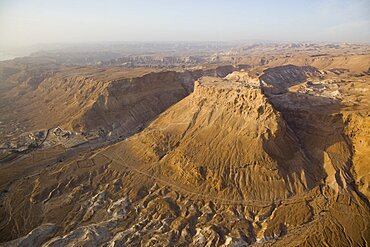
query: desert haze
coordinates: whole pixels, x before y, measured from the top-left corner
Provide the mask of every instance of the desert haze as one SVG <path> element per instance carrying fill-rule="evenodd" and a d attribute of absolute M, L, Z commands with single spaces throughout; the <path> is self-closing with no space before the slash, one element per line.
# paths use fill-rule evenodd
<path fill-rule="evenodd" d="M 2 41 L 4 61 L 0 61 L 0 246 L 112 246 L 370 246 L 370 57 L 369 32 L 359 28 L 370 19 L 362 12 L 370 9 L 366 1 L 307 1 L 307 8 L 316 19 L 308 22 L 303 5 L 288 1 L 281 1 L 281 6 L 269 0 L 271 6 L 246 0 L 252 10 L 264 10 L 269 17 L 259 24 L 271 26 L 264 37 L 258 29 L 258 16 L 237 15 L 246 4 L 240 1 L 205 3 L 197 5 L 194 0 L 176 5 L 166 0 L 144 1 L 140 4 L 110 1 L 111 7 L 92 1 L 87 6 L 77 3 L 68 13 L 64 5 L 37 0 L 34 6 L 29 6 L 26 1 L 4 1 L 0 5 L 9 12 L 0 11 Z M 71 23 L 81 17 L 75 14 L 84 7 L 93 12 L 80 14 L 88 20 L 102 17 L 98 13 L 113 13 L 96 26 L 82 22 L 74 27 Z M 190 25 L 199 16 L 199 26 L 194 26 L 194 38 L 198 33 L 201 40 L 178 41 L 191 30 L 182 25 Z M 69 27 L 65 29 L 66 39 L 60 37 L 50 28 L 52 21 Z M 117 32 L 115 38 L 130 37 L 123 41 L 102 42 L 92 34 L 112 40 L 113 29 Z M 15 44 L 16 37 L 26 43 L 27 25 L 33 24 L 29 40 L 38 44 L 24 43 Z M 195 9 L 192 18 L 182 23 L 183 12 Z M 129 11 L 139 9 L 138 20 L 134 22 Z M 124 5 L 126 15 L 112 17 Z M 156 6 L 161 7 L 156 17 L 148 11 Z M 332 23 L 322 14 L 332 10 Z M 147 39 L 134 33 L 147 29 Z M 301 14 L 302 20 L 292 23 L 290 18 Z M 150 41 L 154 29 L 161 38 Z M 338 9 L 334 3 L 348 5 L 348 9 Z M 127 29 L 117 28 L 122 17 Z M 299 41 L 309 35 L 318 41 Z M 94 34 L 83 24 L 98 28 Z M 292 15 L 283 17 L 272 8 Z M 13 49 L 25 55 L 14 58 Z M 293 37 L 297 25 L 305 26 Z M 224 21 L 212 19 L 224 13 Z M 224 30 L 224 37 L 211 36 Z M 280 26 L 274 30 L 274 17 Z M 340 18 L 347 18 L 348 24 L 340 22 Z M 81 37 L 73 33 L 82 30 Z M 232 6 L 236 13 L 227 12 Z M 51 23 L 43 22 L 45 15 Z M 238 21 L 246 22 L 245 29 Z M 247 34 L 250 40 L 242 42 Z M 281 41 L 265 41 L 277 38 Z"/>

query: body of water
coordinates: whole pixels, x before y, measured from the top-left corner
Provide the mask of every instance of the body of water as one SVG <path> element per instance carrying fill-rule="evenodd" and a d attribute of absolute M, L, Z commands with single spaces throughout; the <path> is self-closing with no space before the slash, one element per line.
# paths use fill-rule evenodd
<path fill-rule="evenodd" d="M 13 59 L 14 58 L 18 56 L 8 54 L 4 52 L 0 51 L 0 61 L 9 60 Z"/>

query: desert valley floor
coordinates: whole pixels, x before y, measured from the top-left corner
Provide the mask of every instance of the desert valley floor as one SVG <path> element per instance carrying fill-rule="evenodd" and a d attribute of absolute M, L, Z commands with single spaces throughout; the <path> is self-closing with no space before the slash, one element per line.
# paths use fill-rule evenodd
<path fill-rule="evenodd" d="M 87 62 L 52 54 L 42 54 L 0 62 L 0 246 L 287 246 L 370 246 L 370 46 L 349 44 L 261 44 L 234 48 L 222 53 L 204 52 L 202 56 L 192 56 L 160 54 Z"/>

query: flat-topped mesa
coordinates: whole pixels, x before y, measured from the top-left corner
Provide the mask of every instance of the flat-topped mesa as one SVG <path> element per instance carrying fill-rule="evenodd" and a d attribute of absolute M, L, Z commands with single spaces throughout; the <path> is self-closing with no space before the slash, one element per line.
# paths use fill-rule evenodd
<path fill-rule="evenodd" d="M 208 77 L 203 77 L 195 82 L 194 91 L 192 97 L 197 99 L 199 101 L 207 101 L 208 104 L 218 106 L 223 106 L 222 110 L 229 112 L 239 113 L 241 114 L 248 115 L 249 118 L 259 120 L 268 120 L 268 118 L 273 117 L 273 120 L 269 126 L 270 130 L 276 130 L 278 122 L 284 126 L 284 122 L 280 120 L 280 113 L 276 111 L 268 101 L 255 81 L 248 81 L 234 80 L 235 76 L 228 76 L 224 78 Z M 263 125 L 270 124 L 270 121 L 266 121 Z M 235 74 L 233 73 L 229 75 Z"/>
<path fill-rule="evenodd" d="M 82 110 L 77 114 L 66 124 L 65 128 L 86 131 L 99 129 L 108 134 L 108 138 L 113 139 L 119 136 L 128 136 L 140 130 L 146 123 L 154 118 L 169 107 L 182 99 L 193 91 L 193 81 L 204 75 L 224 76 L 237 68 L 230 66 L 219 66 L 221 67 L 211 68 L 204 70 L 166 71 L 160 71 L 148 73 L 134 77 L 132 76 L 127 78 L 110 81 L 108 86 L 99 93 L 90 106 Z"/>
<path fill-rule="evenodd" d="M 195 83 L 195 87 L 203 85 L 210 88 L 214 88 L 225 89 L 227 88 L 231 90 L 239 90 L 249 88 L 256 89 L 260 88 L 260 81 L 258 77 L 252 77 L 247 74 L 249 73 L 237 71 L 227 75 L 227 76 L 223 78 L 206 76 L 202 77 L 198 80 Z"/>
<path fill-rule="evenodd" d="M 256 87 L 260 87 L 260 80 L 258 76 L 256 75 L 251 74 L 242 70 L 243 71 L 236 71 L 227 75 L 225 78 L 225 79 L 238 82 L 242 82 L 250 86 Z"/>
<path fill-rule="evenodd" d="M 224 78 L 208 77 L 203 77 L 195 82 L 195 89 L 192 97 L 196 98 L 200 101 L 206 100 L 210 106 L 214 105 L 221 109 L 218 109 L 230 113 L 242 114 L 249 119 L 253 121 L 257 121 L 262 124 L 257 124 L 255 130 L 258 135 L 265 135 L 265 138 L 268 138 L 267 133 L 267 128 L 269 133 L 273 135 L 280 128 L 286 129 L 285 122 L 282 118 L 280 112 L 276 111 L 264 95 L 261 89 L 257 83 L 259 83 L 258 79 L 251 79 L 246 73 L 238 72 L 237 73 L 233 73 L 223 79 Z M 235 75 L 245 75 L 244 80 L 236 79 Z M 233 117 L 238 117 L 238 115 L 234 115 Z M 243 128 L 248 126 L 240 126 Z M 248 125 L 249 129 L 252 125 Z"/>
<path fill-rule="evenodd" d="M 314 180 L 309 171 L 307 161 L 305 160 L 293 133 L 291 133 L 280 113 L 274 109 L 262 93 L 260 88 L 254 87 L 241 82 L 212 77 L 202 77 L 195 84 L 195 92 L 176 104 L 163 113 L 139 134 L 118 145 L 107 151 L 108 156 L 118 153 L 125 154 L 120 157 L 124 163 L 144 170 L 150 169 L 153 176 L 162 178 L 170 183 L 176 183 L 195 193 L 202 193 L 209 196 L 214 196 L 236 200 L 258 200 L 267 201 L 284 198 L 300 193 L 314 185 Z"/>

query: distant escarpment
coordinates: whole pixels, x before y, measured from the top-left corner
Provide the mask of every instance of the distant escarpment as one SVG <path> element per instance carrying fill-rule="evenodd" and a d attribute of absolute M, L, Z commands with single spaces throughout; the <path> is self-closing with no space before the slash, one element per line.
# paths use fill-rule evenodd
<path fill-rule="evenodd" d="M 90 68 L 70 69 L 60 72 L 53 72 L 31 76 L 27 80 L 19 79 L 23 74 L 22 70 L 16 71 L 4 71 L 6 79 L 4 85 L 10 88 L 3 98 L 1 113 L 3 113 L 3 118 L 17 126 L 21 126 L 23 128 L 14 128 L 9 132 L 17 130 L 19 135 L 24 131 L 29 131 L 40 129 L 54 128 L 58 126 L 78 132 L 88 132 L 93 131 L 98 132 L 102 136 L 110 138 L 124 137 L 136 132 L 141 129 L 152 119 L 172 105 L 182 99 L 193 91 L 193 81 L 204 75 L 218 76 L 222 77 L 239 68 L 231 66 L 221 66 L 213 68 L 178 71 L 162 71 L 151 69 L 134 69 L 130 70 Z"/>
<path fill-rule="evenodd" d="M 223 77 L 237 69 L 232 66 L 224 66 L 213 69 L 188 71 L 179 72 L 175 71 L 154 72 L 138 77 L 111 81 L 89 106 L 79 111 L 65 126 L 72 129 L 82 131 L 99 130 L 110 137 L 127 136 L 143 128 L 147 122 L 155 117 L 172 105 L 185 97 L 193 91 L 194 81 L 204 75 L 210 75 Z"/>
<path fill-rule="evenodd" d="M 283 66 L 280 66 L 266 69 L 260 78 L 264 86 L 266 92 L 276 94 L 284 93 L 286 89 L 291 86 L 296 85 L 300 83 L 305 82 L 308 77 L 312 77 L 314 76 L 319 77 L 321 74 L 319 70 L 314 67 L 310 66 L 304 66 L 287 65 Z"/>
<path fill-rule="evenodd" d="M 368 169 L 368 115 L 367 92 L 357 85 L 367 85 L 365 79 L 347 81 L 335 78 L 321 80 L 315 69 L 295 66 L 283 66 L 272 70 L 265 70 L 260 78 L 249 72 L 235 72 L 224 77 L 203 77 L 197 80 L 193 92 L 161 113 L 138 133 L 103 148 L 87 151 L 58 162 L 15 182 L 10 181 L 2 200 L 0 241 L 9 241 L 4 246 L 27 245 L 57 246 L 62 245 L 121 246 L 239 246 L 255 245 L 300 246 L 337 246 L 368 245 L 369 240 Z M 112 109 L 126 112 L 124 117 L 111 120 L 129 119 L 152 104 L 171 103 L 165 96 L 173 99 L 189 94 L 177 72 L 159 72 L 125 80 L 110 81 L 100 85 L 101 92 L 81 116 L 76 115 L 71 129 L 107 128 L 108 123 L 96 121 L 97 125 L 86 120 L 98 114 L 110 121 Z M 129 127 L 146 120 L 132 118 Z M 17 166 L 13 165 L 4 170 L 11 174 Z M 125 132 L 117 127 L 110 132 Z M 268 91 L 277 86 L 281 92 Z M 163 92 L 159 89 L 166 85 L 168 91 Z M 144 111 L 148 116 L 154 112 Z M 2 180 L 8 180 L 3 174 Z"/>

